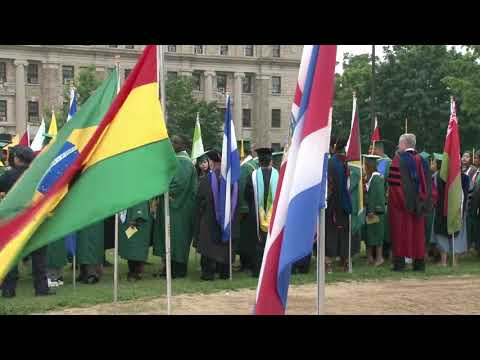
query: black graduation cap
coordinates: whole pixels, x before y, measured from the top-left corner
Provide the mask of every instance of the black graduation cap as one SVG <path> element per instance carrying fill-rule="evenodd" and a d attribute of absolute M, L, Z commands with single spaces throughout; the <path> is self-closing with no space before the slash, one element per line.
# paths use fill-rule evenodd
<path fill-rule="evenodd" d="M 268 161 L 272 159 L 272 154 L 273 152 L 271 148 L 259 148 L 255 150 L 258 156 L 260 162 L 261 161 Z"/>
<path fill-rule="evenodd" d="M 221 162 L 221 154 L 218 150 L 214 149 L 210 150 L 205 153 L 208 157 L 211 160 L 215 162 Z"/>
<path fill-rule="evenodd" d="M 377 161 L 382 157 L 375 155 L 363 155 L 364 158 L 366 163 L 367 163 L 371 166 L 376 167 L 377 165 Z"/>
<path fill-rule="evenodd" d="M 23 146 L 19 146 L 15 148 L 15 152 L 14 153 L 17 158 L 24 162 L 28 164 L 32 162 L 35 156 L 33 151 L 28 147 Z"/>

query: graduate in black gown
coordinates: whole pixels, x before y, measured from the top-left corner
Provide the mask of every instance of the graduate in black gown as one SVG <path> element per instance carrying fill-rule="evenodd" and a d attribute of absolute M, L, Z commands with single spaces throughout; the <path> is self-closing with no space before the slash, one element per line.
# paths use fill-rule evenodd
<path fill-rule="evenodd" d="M 260 148 L 256 150 L 258 157 L 260 167 L 254 171 L 247 179 L 245 189 L 245 199 L 248 204 L 249 212 L 247 217 L 249 233 L 248 235 L 250 239 L 255 239 L 252 243 L 255 248 L 255 255 L 253 260 L 254 266 L 252 273 L 252 277 L 258 277 L 261 267 L 271 216 L 279 175 L 278 171 L 272 166 L 272 150 L 268 148 Z"/>

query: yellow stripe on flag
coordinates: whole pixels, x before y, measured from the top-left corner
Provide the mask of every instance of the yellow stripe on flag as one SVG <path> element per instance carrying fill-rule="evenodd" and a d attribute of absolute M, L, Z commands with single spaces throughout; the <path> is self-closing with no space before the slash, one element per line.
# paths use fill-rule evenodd
<path fill-rule="evenodd" d="M 129 95 L 93 151 L 91 156 L 86 163 L 85 169 L 107 158 L 112 157 L 133 149 L 166 139 L 168 135 L 164 120 L 163 114 L 158 96 L 158 83 L 151 83 L 134 88 Z"/>

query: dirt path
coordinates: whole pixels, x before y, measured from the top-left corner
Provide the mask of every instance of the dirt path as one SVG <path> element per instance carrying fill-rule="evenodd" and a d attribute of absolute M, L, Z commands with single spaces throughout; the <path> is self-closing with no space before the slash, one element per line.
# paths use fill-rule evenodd
<path fill-rule="evenodd" d="M 326 286 L 326 314 L 367 314 L 371 315 L 382 314 L 480 314 L 480 276 L 463 276 L 461 277 L 437 277 L 427 280 L 408 279 L 392 281 L 345 283 L 339 283 Z M 189 294 L 174 296 L 172 300 L 172 310 L 174 314 L 220 315 L 221 314 L 236 315 L 251 314 L 255 297 L 255 291 L 250 289 L 243 289 L 238 291 L 230 291 L 211 294 Z M 166 308 L 165 297 L 151 300 L 119 303 L 118 305 L 104 304 L 86 308 L 74 308 L 61 311 L 50 312 L 49 314 L 79 314 L 84 315 L 107 314 L 166 314 Z M 316 310 L 316 289 L 315 285 L 292 286 L 289 293 L 289 303 L 288 314 L 314 314 Z"/>

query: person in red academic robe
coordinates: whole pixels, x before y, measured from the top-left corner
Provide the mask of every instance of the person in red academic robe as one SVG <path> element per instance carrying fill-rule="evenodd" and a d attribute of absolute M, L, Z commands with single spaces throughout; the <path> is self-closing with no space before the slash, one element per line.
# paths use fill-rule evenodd
<path fill-rule="evenodd" d="M 415 151 L 416 139 L 414 134 L 402 134 L 399 139 L 398 150 L 392 162 L 388 178 L 389 190 L 388 198 L 390 231 L 394 264 L 393 271 L 404 271 L 406 257 L 413 259 L 413 270 L 418 271 L 425 271 L 425 215 L 432 209 L 431 178 L 429 164 Z"/>

